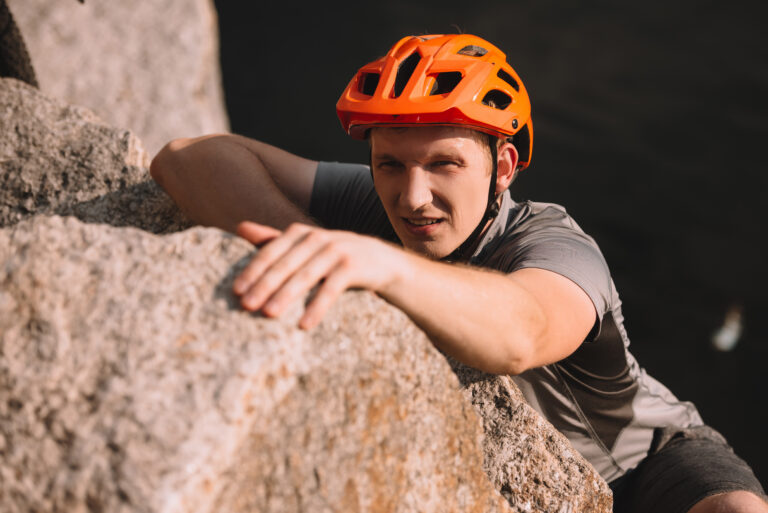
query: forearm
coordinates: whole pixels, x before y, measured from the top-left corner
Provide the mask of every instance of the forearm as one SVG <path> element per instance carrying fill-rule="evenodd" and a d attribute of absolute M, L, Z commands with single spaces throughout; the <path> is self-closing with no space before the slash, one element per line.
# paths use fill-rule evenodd
<path fill-rule="evenodd" d="M 291 200 L 270 173 L 268 165 L 276 166 L 258 153 L 260 143 L 236 136 L 224 135 L 177 141 L 168 144 L 155 158 L 150 169 L 153 177 L 168 193 L 185 213 L 196 222 L 234 232 L 238 223 L 244 220 L 252 220 L 281 229 L 294 222 L 313 224 L 304 209 Z M 310 161 L 294 157 L 305 170 L 314 164 Z M 292 192 L 289 184 L 283 187 Z M 262 145 L 275 151 L 280 150 Z"/>
<path fill-rule="evenodd" d="M 516 374 L 538 364 L 540 359 L 546 357 L 542 343 L 546 322 L 544 312 L 530 293 L 511 278 L 500 273 L 468 267 L 435 262 L 407 252 L 401 252 L 403 260 L 395 276 L 378 294 L 405 312 L 429 337 L 438 348 L 463 363 L 490 373 L 503 374 Z"/>

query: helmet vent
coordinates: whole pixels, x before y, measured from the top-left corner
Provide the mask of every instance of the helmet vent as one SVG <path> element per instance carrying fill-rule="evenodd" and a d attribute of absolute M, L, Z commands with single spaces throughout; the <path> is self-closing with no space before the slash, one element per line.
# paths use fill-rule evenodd
<path fill-rule="evenodd" d="M 511 97 L 505 93 L 499 90 L 494 90 L 487 92 L 483 99 L 482 103 L 489 106 L 500 110 L 504 110 L 509 106 L 512 101 Z"/>
<path fill-rule="evenodd" d="M 496 73 L 498 77 L 506 82 L 510 85 L 517 91 L 519 92 L 519 83 L 509 74 L 502 69 L 498 69 L 500 70 Z"/>
<path fill-rule="evenodd" d="M 488 52 L 486 49 L 479 46 L 473 45 L 467 45 L 457 52 L 458 54 L 470 56 L 475 57 L 480 57 L 484 55 Z"/>
<path fill-rule="evenodd" d="M 375 92 L 379 82 L 380 78 L 380 74 L 376 73 L 363 73 L 358 83 L 359 92 L 372 97 Z"/>
<path fill-rule="evenodd" d="M 393 97 L 398 98 L 404 89 L 421 59 L 419 52 L 414 52 L 399 65 L 397 73 L 393 93 Z"/>
<path fill-rule="evenodd" d="M 438 74 L 433 85 L 432 89 L 429 94 L 432 95 L 437 95 L 449 93 L 458 85 L 462 78 L 461 72 L 444 72 L 439 74 Z"/>

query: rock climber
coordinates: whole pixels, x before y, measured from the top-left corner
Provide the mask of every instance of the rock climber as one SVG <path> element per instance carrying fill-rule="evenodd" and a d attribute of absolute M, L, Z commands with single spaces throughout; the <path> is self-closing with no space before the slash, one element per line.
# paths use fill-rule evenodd
<path fill-rule="evenodd" d="M 340 294 L 351 288 L 369 289 L 407 314 L 440 350 L 465 364 L 490 373 L 511 374 L 530 404 L 561 431 L 612 487 L 616 512 L 768 512 L 765 493 L 749 467 L 715 430 L 705 425 L 694 405 L 677 399 L 670 391 L 643 371 L 630 352 L 619 298 L 605 260 L 596 244 L 559 205 L 512 199 L 509 188 L 517 175 L 531 164 L 533 135 L 529 93 L 501 50 L 480 37 L 462 34 L 411 36 L 399 40 L 386 55 L 360 68 L 337 102 L 337 114 L 346 133 L 369 144 L 371 165 L 311 161 L 255 140 L 229 133 L 172 141 L 152 160 L 151 174 L 193 221 L 232 231 L 261 248 L 232 285 L 244 309 L 278 317 L 297 300 L 314 290 L 298 324 L 305 330 L 317 325 Z"/>

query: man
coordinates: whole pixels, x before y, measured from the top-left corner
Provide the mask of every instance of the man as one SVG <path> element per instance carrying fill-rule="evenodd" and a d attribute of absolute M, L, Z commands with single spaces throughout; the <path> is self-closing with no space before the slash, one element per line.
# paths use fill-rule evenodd
<path fill-rule="evenodd" d="M 317 285 L 317 290 L 299 322 L 304 330 L 314 327 L 343 290 L 354 287 L 369 289 L 404 311 L 441 350 L 466 364 L 491 373 L 512 374 L 529 402 L 562 432 L 614 488 L 616 511 L 768 511 L 762 488 L 744 462 L 736 457 L 719 434 L 704 425 L 693 404 L 678 401 L 667 389 L 644 373 L 629 352 L 619 300 L 606 264 L 594 241 L 557 205 L 513 202 L 507 188 L 531 160 L 532 130 L 528 93 L 501 51 L 483 39 L 468 35 L 404 37 L 382 58 L 363 67 L 351 81 L 336 107 L 345 131 L 370 143 L 371 166 L 312 162 L 257 141 L 233 135 L 213 136 L 171 142 L 152 162 L 151 174 L 194 220 L 235 232 L 262 248 L 233 284 L 244 308 L 275 317 Z"/>

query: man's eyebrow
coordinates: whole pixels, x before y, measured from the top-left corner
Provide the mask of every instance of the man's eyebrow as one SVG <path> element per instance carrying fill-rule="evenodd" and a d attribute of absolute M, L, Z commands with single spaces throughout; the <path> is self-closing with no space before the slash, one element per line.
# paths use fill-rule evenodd
<path fill-rule="evenodd" d="M 375 154 L 374 153 L 373 158 L 377 160 L 387 160 L 398 161 L 400 160 L 396 157 L 387 153 L 382 153 L 380 154 Z"/>
<path fill-rule="evenodd" d="M 440 151 L 428 155 L 425 160 L 429 160 L 433 161 L 438 160 L 454 160 L 464 162 L 464 158 L 458 153 L 449 151 Z M 377 160 L 385 160 L 400 161 L 399 157 L 386 153 L 377 154 L 372 155 L 373 158 Z"/>
<path fill-rule="evenodd" d="M 441 151 L 429 155 L 428 158 L 430 160 L 454 160 L 464 162 L 464 158 L 462 157 L 460 153 L 448 151 Z"/>

